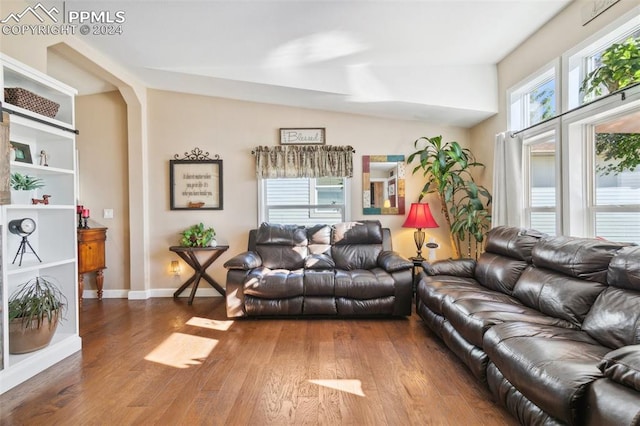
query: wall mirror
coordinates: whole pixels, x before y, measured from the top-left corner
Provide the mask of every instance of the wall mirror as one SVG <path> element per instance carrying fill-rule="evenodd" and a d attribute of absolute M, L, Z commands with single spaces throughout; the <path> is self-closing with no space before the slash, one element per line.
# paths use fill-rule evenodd
<path fill-rule="evenodd" d="M 364 155 L 363 160 L 363 214 L 368 215 L 405 215 L 405 159 L 404 155 Z"/>

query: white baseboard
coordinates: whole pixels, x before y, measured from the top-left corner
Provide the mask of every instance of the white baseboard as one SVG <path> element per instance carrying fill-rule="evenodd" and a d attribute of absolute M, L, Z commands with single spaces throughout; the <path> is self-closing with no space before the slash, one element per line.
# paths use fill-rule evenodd
<path fill-rule="evenodd" d="M 177 288 L 168 289 L 153 289 L 138 291 L 121 289 L 119 290 L 103 290 L 103 299 L 116 298 L 126 298 L 130 300 L 143 300 L 151 298 L 157 298 L 172 297 Z M 198 288 L 195 297 L 223 297 L 214 288 Z M 97 299 L 97 290 L 83 290 L 83 298 L 88 299 Z M 180 296 L 186 298 L 190 296 L 190 288 L 184 290 Z"/>

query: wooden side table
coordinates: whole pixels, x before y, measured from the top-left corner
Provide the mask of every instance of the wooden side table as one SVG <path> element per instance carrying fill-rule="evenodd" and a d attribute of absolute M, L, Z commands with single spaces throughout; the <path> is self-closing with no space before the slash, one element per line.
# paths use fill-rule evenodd
<path fill-rule="evenodd" d="M 193 283 L 193 286 L 187 304 L 191 305 L 201 278 L 202 278 L 223 296 L 227 295 L 225 289 L 216 282 L 206 271 L 215 261 L 219 257 L 230 247 L 227 245 L 218 245 L 214 247 L 193 247 L 171 246 L 170 251 L 174 252 L 190 266 L 194 270 L 194 274 L 173 294 L 176 299 L 187 287 Z M 201 252 L 208 252 L 209 256 L 205 262 L 201 263 L 196 254 Z"/>
<path fill-rule="evenodd" d="M 415 294 L 417 288 L 417 284 L 416 279 L 418 275 L 418 268 L 422 268 L 422 262 L 427 260 L 421 257 L 410 257 L 409 260 L 411 260 L 413 264 L 412 273 L 412 279 L 413 293 Z"/>
<path fill-rule="evenodd" d="M 78 252 L 78 275 L 79 297 L 79 304 L 82 304 L 82 296 L 84 288 L 84 274 L 96 272 L 96 281 L 98 300 L 102 300 L 104 276 L 103 278 L 103 271 L 106 267 L 105 248 L 107 227 L 100 227 L 98 228 L 77 228 Z"/>

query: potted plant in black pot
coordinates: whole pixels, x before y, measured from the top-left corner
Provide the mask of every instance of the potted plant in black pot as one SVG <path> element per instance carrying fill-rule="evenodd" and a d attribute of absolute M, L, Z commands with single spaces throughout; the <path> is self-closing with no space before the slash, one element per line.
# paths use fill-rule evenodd
<path fill-rule="evenodd" d="M 8 305 L 9 315 L 9 353 L 18 354 L 30 352 L 46 347 L 50 342 L 56 330 L 58 323 L 63 320 L 67 300 L 57 284 L 46 277 L 35 277 L 20 285 L 10 297 Z"/>

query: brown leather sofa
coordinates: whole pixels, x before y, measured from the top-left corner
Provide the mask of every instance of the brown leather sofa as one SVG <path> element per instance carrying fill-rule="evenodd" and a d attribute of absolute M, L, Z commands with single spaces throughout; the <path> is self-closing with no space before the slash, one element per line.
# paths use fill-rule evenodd
<path fill-rule="evenodd" d="M 227 316 L 231 318 L 253 316 L 406 316 L 411 314 L 412 296 L 412 263 L 392 250 L 390 232 L 377 221 L 362 221 L 306 227 L 295 225 L 280 225 L 263 223 L 258 229 L 250 231 L 248 251 L 235 256 L 223 265 L 228 269 L 226 287 Z"/>
<path fill-rule="evenodd" d="M 565 237 L 546 237 L 534 231 L 499 226 L 488 233 L 485 251 L 478 260 L 453 260 L 424 264 L 416 296 L 416 309 L 424 321 L 491 391 L 495 398 L 523 424 L 548 425 L 640 425 L 640 247 L 593 239 Z"/>

